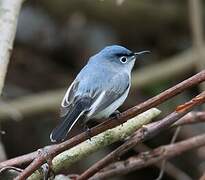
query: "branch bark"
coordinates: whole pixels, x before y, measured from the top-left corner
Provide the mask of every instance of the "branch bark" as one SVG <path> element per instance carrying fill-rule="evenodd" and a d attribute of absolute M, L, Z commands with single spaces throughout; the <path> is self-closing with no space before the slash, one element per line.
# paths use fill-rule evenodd
<path fill-rule="evenodd" d="M 205 121 L 205 112 L 202 111 L 202 112 L 193 111 L 189 113 L 180 119 L 175 123 L 174 122 L 173 126 L 179 126 L 191 124 L 200 123 L 204 123 Z"/>
<path fill-rule="evenodd" d="M 205 112 L 199 112 L 193 111 L 187 114 L 171 126 L 174 127 L 185 125 L 197 123 L 201 123 L 205 122 Z M 26 164 L 30 162 L 37 157 L 37 153 L 36 151 L 34 152 L 17 157 L 1 162 L 0 163 L 0 168 L 10 166 L 21 166 Z M 176 169 L 174 167 L 172 168 L 170 165 L 170 169 Z M 152 123 L 150 124 L 153 124 L 158 123 L 156 122 Z M 174 171 L 176 170 L 172 170 Z M 179 179 L 181 179 L 180 177 Z M 161 165 L 160 166 L 161 168 Z"/>
<path fill-rule="evenodd" d="M 81 175 L 78 179 L 79 180 L 83 180 L 87 179 L 92 176 L 101 169 L 105 167 L 108 164 L 116 160 L 130 149 L 137 145 L 137 143 L 144 141 L 158 134 L 162 131 L 166 129 L 191 110 L 192 108 L 205 102 L 205 92 L 202 93 L 186 103 L 181 105 L 177 107 L 175 111 L 157 123 L 155 123 L 144 128 L 142 128 L 135 133 L 132 138 L 131 138 L 112 152 L 102 159 L 88 169 L 83 173 Z"/>
<path fill-rule="evenodd" d="M 121 123 L 125 122 L 129 119 L 147 110 L 160 104 L 190 87 L 204 81 L 205 79 L 205 69 L 197 74 L 186 80 L 169 89 L 154 97 L 122 113 L 118 116 L 118 120 L 111 118 L 106 121 L 100 125 L 97 126 L 91 129 L 90 133 L 91 137 L 102 132 L 108 129 L 112 128 Z M 56 145 L 49 149 L 48 153 L 45 154 L 37 157 L 22 173 L 19 178 L 20 179 L 24 179 L 31 175 L 34 171 L 44 163 L 48 158 L 53 157 L 67 149 L 68 149 L 86 140 L 87 138 L 86 133 L 82 133 L 62 143 L 57 146 Z"/>
<path fill-rule="evenodd" d="M 205 134 L 202 134 L 174 144 L 162 146 L 155 149 L 151 151 L 140 153 L 138 156 L 132 157 L 124 161 L 120 161 L 112 164 L 107 167 L 103 171 L 98 173 L 90 179 L 94 180 L 101 179 L 108 179 L 114 176 L 118 176 L 127 174 L 128 173 L 151 165 L 165 159 L 169 159 L 173 157 L 177 156 L 183 153 L 184 152 L 197 148 L 205 145 Z"/>
<path fill-rule="evenodd" d="M 192 178 L 182 170 L 173 164 L 172 162 L 168 161 L 167 161 L 165 166 L 164 167 L 164 171 L 167 175 L 176 180 L 192 180 Z M 145 152 L 145 151 L 149 151 L 153 150 L 151 149 L 142 143 L 139 144 L 132 149 L 138 153 Z M 162 169 L 162 162 L 157 162 L 153 164 L 155 165 L 158 169 Z M 104 172 L 104 169 L 106 169 L 110 170 L 109 165 L 103 169 L 98 173 Z M 96 176 L 98 174 L 97 172 Z M 95 177 L 94 175 L 93 178 Z"/>
<path fill-rule="evenodd" d="M 69 166 L 96 151 L 117 141 L 123 140 L 127 137 L 131 135 L 135 130 L 140 128 L 143 125 L 148 123 L 155 117 L 160 114 L 159 110 L 155 108 L 153 108 L 129 120 L 122 125 L 120 125 L 112 129 L 110 129 L 99 134 L 91 138 L 91 140 L 87 140 L 72 148 L 63 152 L 55 157 L 52 161 L 52 171 L 56 174 L 63 170 L 67 169 Z M 43 177 L 42 170 L 37 170 L 27 179 L 32 180 L 36 180 L 43 179 Z"/>
<path fill-rule="evenodd" d="M 2 93 L 3 85 L 4 87 L 4 82 L 7 70 L 7 68 L 9 61 L 10 55 L 13 47 L 13 43 L 15 36 L 17 24 L 17 22 L 21 6 L 23 2 L 23 0 L 1 0 L 0 5 L 0 94 Z"/>

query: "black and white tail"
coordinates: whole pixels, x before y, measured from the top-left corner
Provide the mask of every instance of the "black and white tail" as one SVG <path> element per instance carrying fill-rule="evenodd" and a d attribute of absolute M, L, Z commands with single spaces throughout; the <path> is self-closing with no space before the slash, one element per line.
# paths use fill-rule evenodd
<path fill-rule="evenodd" d="M 50 140 L 53 142 L 60 142 L 64 140 L 67 136 L 67 135 L 74 125 L 84 114 L 88 109 L 89 108 L 91 103 L 91 99 L 89 98 L 83 98 L 79 100 L 71 107 L 70 107 L 69 111 L 63 118 L 61 123 L 54 129 L 53 130 L 50 135 Z"/>

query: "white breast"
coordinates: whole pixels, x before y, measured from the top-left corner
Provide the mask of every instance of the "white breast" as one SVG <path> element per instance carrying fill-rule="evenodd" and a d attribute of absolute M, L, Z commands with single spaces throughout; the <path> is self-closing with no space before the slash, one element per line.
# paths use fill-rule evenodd
<path fill-rule="evenodd" d="M 129 87 L 123 95 L 110 105 L 106 108 L 97 114 L 92 118 L 94 118 L 98 119 L 110 117 L 109 116 L 116 111 L 114 110 L 117 110 L 118 108 L 119 107 L 123 104 L 128 95 L 130 87 Z"/>

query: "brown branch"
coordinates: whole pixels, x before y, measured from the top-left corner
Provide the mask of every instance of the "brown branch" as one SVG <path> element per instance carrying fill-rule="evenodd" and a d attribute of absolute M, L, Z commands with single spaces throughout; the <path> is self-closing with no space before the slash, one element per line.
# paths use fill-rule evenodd
<path fill-rule="evenodd" d="M 24 164 L 30 163 L 32 160 L 36 158 L 38 154 L 36 150 L 35 152 L 30 153 L 16 157 L 2 162 L 0 162 L 0 169 L 1 169 L 8 166 L 20 166 Z"/>
<path fill-rule="evenodd" d="M 168 175 L 174 179 L 177 180 L 192 180 L 192 178 L 183 171 L 170 162 L 168 160 L 166 163 L 166 167 L 165 165 L 164 170 L 166 173 Z M 142 143 L 139 144 L 133 148 L 134 151 L 138 153 L 145 152 L 145 151 L 149 151 L 153 150 L 151 149 Z M 162 166 L 161 162 L 157 162 L 153 164 L 155 165 L 155 166 L 160 169 L 162 168 Z M 98 173 L 104 172 L 104 169 L 107 170 L 112 170 L 110 169 L 109 168 L 109 164 L 108 166 L 103 169 Z M 98 174 L 97 172 L 96 176 Z M 94 175 L 93 178 L 95 177 Z"/>
<path fill-rule="evenodd" d="M 205 112 L 200 112 L 202 111 L 196 112 L 198 111 L 192 111 L 181 118 L 175 123 L 174 123 L 172 127 L 180 126 L 185 125 L 198 123 L 202 123 L 205 122 Z M 30 162 L 36 158 L 37 157 L 37 153 L 36 151 L 28 154 L 27 154 L 16 157 L 2 162 L 0 162 L 0 168 L 8 166 L 20 166 L 24 164 L 26 164 Z M 159 122 L 152 122 L 154 123 L 149 123 L 154 125 L 155 124 Z M 50 147 L 49 145 L 48 147 Z"/>
<path fill-rule="evenodd" d="M 176 127 L 186 125 L 192 124 L 203 123 L 205 122 L 205 112 L 201 111 L 193 111 L 191 112 L 190 112 L 181 118 L 176 122 L 172 125 L 172 127 Z M 149 123 L 149 125 L 154 125 L 158 123 L 159 122 L 153 122 Z"/>
<path fill-rule="evenodd" d="M 153 125 L 148 125 L 144 128 L 142 128 L 135 133 L 129 140 L 119 147 L 102 159 L 85 171 L 78 179 L 81 180 L 87 179 L 92 176 L 101 169 L 105 167 L 107 165 L 115 160 L 116 160 L 122 155 L 130 149 L 132 148 L 138 143 L 154 136 L 158 134 L 167 128 L 191 110 L 192 108 L 205 102 L 205 92 L 202 93 L 191 100 L 177 107 L 175 111 L 157 123 Z"/>
<path fill-rule="evenodd" d="M 157 178 L 155 179 L 157 180 L 161 180 L 163 177 L 167 164 L 167 160 L 165 159 L 163 160 L 162 160 L 159 174 Z M 181 129 L 181 126 L 177 127 L 172 137 L 170 144 L 174 144 L 178 136 Z"/>
<path fill-rule="evenodd" d="M 197 74 L 182 82 L 171 88 L 170 88 L 158 95 L 124 112 L 119 115 L 117 121 L 113 118 L 109 118 L 108 120 L 101 124 L 91 129 L 90 134 L 92 136 L 96 135 L 106 130 L 114 127 L 120 124 L 125 122 L 129 119 L 147 110 L 160 104 L 188 88 L 192 86 L 200 83 L 204 81 L 205 79 L 205 69 Z M 44 163 L 45 163 L 46 159 L 53 157 L 58 154 L 65 150 L 70 148 L 84 141 L 88 138 L 86 134 L 87 133 L 82 133 L 78 135 L 62 143 L 61 143 L 56 146 L 55 145 L 49 148 L 46 149 L 47 153 L 44 153 L 36 157 L 36 159 L 22 172 L 18 178 L 19 179 L 25 179 L 33 173 L 39 167 Z"/>
<path fill-rule="evenodd" d="M 109 165 L 109 167 L 106 167 L 106 171 L 100 172 L 91 178 L 92 180 L 101 179 L 108 179 L 114 176 L 124 175 L 136 170 L 139 169 L 149 166 L 162 160 L 171 158 L 181 154 L 186 151 L 188 151 L 201 146 L 205 145 L 205 134 L 202 134 L 174 144 L 162 146 L 150 151 L 141 153 L 138 156 L 132 157 L 124 161 L 120 161 L 113 164 Z"/>
<path fill-rule="evenodd" d="M 205 112 L 201 111 L 203 112 L 198 111 L 200 112 L 193 111 L 189 113 L 180 119 L 175 123 L 174 124 L 173 126 L 179 126 L 186 125 L 190 124 L 201 123 L 205 122 Z"/>

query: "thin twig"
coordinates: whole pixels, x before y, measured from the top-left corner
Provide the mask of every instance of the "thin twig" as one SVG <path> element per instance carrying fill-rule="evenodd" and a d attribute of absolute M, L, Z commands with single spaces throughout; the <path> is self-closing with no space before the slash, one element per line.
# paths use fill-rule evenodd
<path fill-rule="evenodd" d="M 192 111 L 181 118 L 175 123 L 171 126 L 174 127 L 190 124 L 201 123 L 205 122 L 205 112 L 200 112 Z M 27 154 L 16 157 L 2 162 L 0 162 L 0 168 L 8 166 L 19 166 L 24 165 L 30 162 L 34 159 L 36 158 L 38 153 L 36 151 L 28 154 Z M 158 122 L 153 122 L 155 123 L 151 123 L 151 124 L 155 124 Z"/>
<path fill-rule="evenodd" d="M 171 179 L 180 180 L 192 180 L 192 178 L 183 171 L 170 162 L 168 161 L 167 160 L 166 165 L 164 171 L 165 171 L 167 175 L 168 175 L 173 178 Z M 138 154 L 138 152 L 151 151 L 151 149 L 142 143 L 139 144 L 132 149 L 137 152 Z M 109 165 L 104 168 L 98 173 L 104 172 L 104 170 L 107 171 L 105 170 L 110 170 Z M 157 162 L 157 163 L 153 164 L 160 169 L 161 167 L 161 162 Z M 97 172 L 96 176 L 98 174 Z M 95 177 L 94 175 L 93 178 Z"/>
<path fill-rule="evenodd" d="M 163 146 L 157 148 L 151 151 L 141 153 L 137 156 L 136 157 L 132 157 L 124 161 L 120 161 L 112 164 L 110 165 L 109 170 L 101 172 L 100 172 L 91 178 L 89 178 L 93 180 L 100 179 L 108 179 L 114 176 L 118 176 L 127 174 L 130 172 L 149 166 L 162 160 L 171 158 L 181 154 L 186 151 L 205 145 L 205 134 L 202 134 L 177 143 Z"/>
<path fill-rule="evenodd" d="M 154 123 L 156 124 L 150 126 L 148 125 L 144 128 L 142 128 L 135 133 L 135 135 L 122 145 L 109 154 L 105 157 L 92 166 L 83 173 L 81 175 L 78 180 L 82 180 L 87 179 L 92 176 L 101 169 L 113 161 L 116 160 L 122 155 L 130 149 L 134 147 L 138 143 L 154 136 L 160 133 L 161 131 L 166 129 L 180 118 L 190 111 L 193 107 L 197 106 L 205 102 L 205 92 L 203 92 L 191 100 L 184 104 L 177 107 L 175 111 L 157 123 Z"/>
<path fill-rule="evenodd" d="M 193 124 L 197 123 L 201 123 L 205 122 L 205 112 L 200 112 L 192 111 L 181 118 L 175 123 L 171 126 L 174 127 L 185 125 Z M 38 153 L 36 151 L 28 154 L 27 154 L 16 157 L 2 162 L 0 162 L 0 168 L 7 166 L 19 166 L 24 165 L 30 162 L 34 159 L 36 158 Z M 153 122 L 155 123 L 151 123 L 151 124 L 155 124 L 158 122 Z"/>
<path fill-rule="evenodd" d="M 36 151 L 23 155 L 10 159 L 6 160 L 7 161 L 0 162 L 0 169 L 8 166 L 19 166 L 24 165 L 29 163 L 38 156 L 38 152 Z"/>
<path fill-rule="evenodd" d="M 161 164 L 160 172 L 158 178 L 157 176 L 156 180 L 161 180 L 164 174 L 167 163 L 167 161 L 168 160 L 164 159 Z M 175 131 L 173 136 L 171 140 L 171 143 L 169 144 L 174 144 L 174 143 L 176 140 L 178 136 L 181 129 L 181 126 L 178 126 Z"/>
<path fill-rule="evenodd" d="M 144 125 L 148 123 L 155 117 L 160 114 L 161 111 L 155 108 L 152 108 L 141 114 L 129 120 L 123 124 L 111 129 L 109 129 L 91 138 L 91 140 L 88 140 L 81 143 L 72 148 L 65 151 L 56 156 L 52 161 L 52 167 L 50 167 L 50 170 L 55 174 L 57 174 L 64 170 L 68 169 L 72 164 L 88 156 L 96 151 L 117 141 L 121 141 L 128 137 L 129 136 L 138 129 L 142 127 Z M 36 171 L 27 179 L 32 180 L 37 180 L 42 179 L 43 175 L 42 171 Z"/>
<path fill-rule="evenodd" d="M 91 129 L 90 134 L 92 136 L 96 135 L 108 129 L 115 127 L 115 126 L 125 122 L 129 119 L 147 110 L 160 104 L 188 88 L 192 86 L 200 83 L 204 81 L 205 79 L 205 70 L 204 70 L 184 81 L 154 97 L 124 112 L 119 115 L 117 120 L 117 122 L 115 118 L 109 118 L 108 120 L 101 124 Z M 39 156 L 20 174 L 19 179 L 24 179 L 31 175 L 34 171 L 44 163 L 45 163 L 46 159 L 53 157 L 67 149 L 68 149 L 84 141 L 88 138 L 85 132 L 80 134 L 64 142 L 57 145 L 58 146 L 55 145 L 48 149 L 46 154 L 43 154 Z"/>
<path fill-rule="evenodd" d="M 22 169 L 14 167 L 8 166 L 6 167 L 1 169 L 0 172 L 0 179 L 4 180 L 2 179 L 8 180 L 13 179 L 18 176 L 19 173 L 22 172 Z"/>
<path fill-rule="evenodd" d="M 205 123 L 205 112 L 201 111 L 203 112 L 197 111 L 199 112 L 195 111 L 193 111 L 187 114 L 176 122 L 176 123 L 173 124 L 173 128 L 175 126 L 179 126 L 191 124 L 200 123 Z"/>

